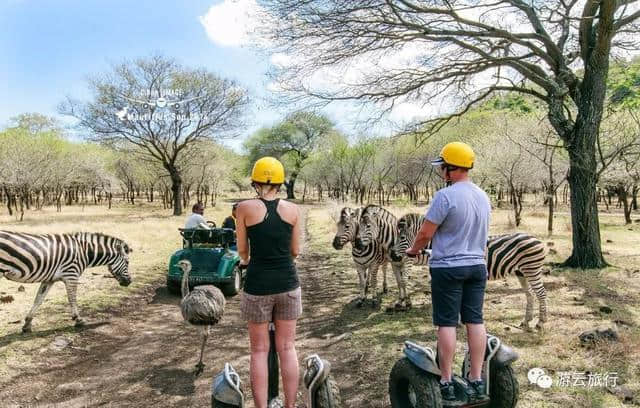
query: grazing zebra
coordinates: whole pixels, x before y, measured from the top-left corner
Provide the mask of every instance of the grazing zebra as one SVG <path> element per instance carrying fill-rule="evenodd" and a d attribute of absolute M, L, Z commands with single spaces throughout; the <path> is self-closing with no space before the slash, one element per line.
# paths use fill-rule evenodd
<path fill-rule="evenodd" d="M 30 312 L 26 316 L 22 331 L 26 333 L 31 331 L 31 324 L 34 314 L 43 301 L 54 282 L 62 281 L 65 285 L 71 309 L 71 314 L 76 326 L 81 326 L 85 323 L 79 316 L 76 299 L 76 294 L 79 277 L 87 267 L 107 265 L 110 272 L 122 286 L 127 286 L 132 282 L 128 271 L 130 247 L 123 241 L 117 238 L 98 233 L 42 234 L 34 234 L 0 231 L 0 275 L 17 282 L 31 283 L 40 282 L 41 284 Z"/>
<path fill-rule="evenodd" d="M 397 236 L 397 221 L 395 216 L 383 208 L 376 205 L 368 205 L 362 210 L 356 235 L 355 247 L 359 249 L 375 243 L 379 244 L 384 254 L 385 259 L 391 262 L 399 293 L 395 306 L 396 310 L 404 310 L 411 307 L 411 302 L 407 292 L 406 283 L 406 276 L 403 257 L 392 257 L 392 252 Z"/>
<path fill-rule="evenodd" d="M 508 274 L 515 273 L 526 295 L 527 302 L 524 320 L 520 326 L 528 330 L 530 322 L 533 318 L 533 291 L 538 299 L 539 305 L 539 321 L 535 328 L 542 329 L 544 324 L 547 320 L 547 301 L 546 292 L 541 277 L 542 273 L 541 269 L 544 263 L 547 249 L 544 244 L 533 236 L 523 233 L 509 234 L 489 237 L 486 250 L 487 266 L 490 280 L 505 279 Z M 398 236 L 393 252 L 394 257 L 400 257 L 405 255 L 405 250 L 411 247 L 424 218 L 418 214 L 407 214 L 399 219 L 397 224 Z M 428 264 L 428 254 L 415 259 L 415 263 L 421 265 Z"/>
<path fill-rule="evenodd" d="M 344 207 L 340 213 L 340 218 L 337 224 L 337 231 L 332 244 L 335 250 L 341 250 L 347 243 L 351 242 L 352 246 L 352 256 L 358 273 L 360 294 L 357 301 L 358 305 L 362 305 L 366 300 L 369 286 L 371 281 L 376 282 L 375 286 L 377 289 L 377 274 L 378 270 L 382 265 L 383 277 L 383 292 L 387 293 L 387 268 L 388 262 L 385 258 L 380 246 L 376 243 L 357 249 L 354 243 L 357 232 L 359 219 L 361 208 L 355 209 Z M 372 295 L 374 304 L 378 301 L 378 294 L 374 292 Z"/>

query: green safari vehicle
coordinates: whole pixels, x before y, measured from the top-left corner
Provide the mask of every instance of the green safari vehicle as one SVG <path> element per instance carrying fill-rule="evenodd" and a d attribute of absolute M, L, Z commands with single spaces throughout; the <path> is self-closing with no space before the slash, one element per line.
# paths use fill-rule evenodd
<path fill-rule="evenodd" d="M 180 294 L 181 290 L 182 270 L 177 265 L 180 260 L 190 260 L 192 267 L 189 278 L 189 288 L 200 285 L 214 285 L 220 288 L 225 296 L 234 296 L 240 291 L 244 278 L 244 271 L 239 268 L 240 257 L 237 252 L 235 230 L 226 228 L 213 228 L 211 229 L 178 229 L 183 239 L 183 248 L 175 252 L 170 258 L 167 277 L 167 287 L 170 293 Z"/>

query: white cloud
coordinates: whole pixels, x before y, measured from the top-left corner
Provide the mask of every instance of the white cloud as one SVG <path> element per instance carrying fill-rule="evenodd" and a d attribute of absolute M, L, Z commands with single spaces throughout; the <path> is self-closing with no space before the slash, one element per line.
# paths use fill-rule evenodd
<path fill-rule="evenodd" d="M 291 66 L 293 62 L 293 58 L 289 55 L 279 52 L 275 52 L 277 53 L 272 54 L 270 60 L 271 64 L 279 68 L 285 68 Z"/>
<path fill-rule="evenodd" d="M 229 47 L 237 47 L 249 44 L 256 27 L 257 16 L 261 8 L 254 0 L 226 0 L 215 5 L 211 6 L 205 15 L 199 17 L 199 21 L 203 25 L 210 40 L 216 44 Z"/>

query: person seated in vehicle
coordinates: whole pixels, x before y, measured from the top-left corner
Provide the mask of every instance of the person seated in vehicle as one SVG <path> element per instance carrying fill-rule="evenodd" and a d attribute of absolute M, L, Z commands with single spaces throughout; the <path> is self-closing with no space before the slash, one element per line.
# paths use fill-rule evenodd
<path fill-rule="evenodd" d="M 193 229 L 197 228 L 208 229 L 210 228 L 206 220 L 203 216 L 204 210 L 204 205 L 200 201 L 192 206 L 192 213 L 187 219 L 185 223 L 185 229 Z"/>
<path fill-rule="evenodd" d="M 236 211 L 238 204 L 239 203 L 234 203 L 232 207 L 232 211 L 231 215 L 224 219 L 222 226 L 222 228 L 227 228 L 231 229 L 236 230 Z"/>

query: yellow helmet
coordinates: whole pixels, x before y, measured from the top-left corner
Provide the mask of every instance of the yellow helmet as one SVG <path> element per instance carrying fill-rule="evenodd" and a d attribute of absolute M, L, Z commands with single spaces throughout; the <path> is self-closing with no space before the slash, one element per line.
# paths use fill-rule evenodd
<path fill-rule="evenodd" d="M 263 157 L 256 161 L 253 167 L 251 175 L 252 181 L 263 184 L 284 184 L 284 167 L 280 161 L 272 157 Z"/>
<path fill-rule="evenodd" d="M 445 145 L 441 151 L 438 159 L 431 161 L 432 165 L 437 166 L 444 164 L 467 169 L 471 169 L 473 166 L 475 158 L 475 154 L 472 149 L 468 144 L 461 142 L 452 142 Z"/>

